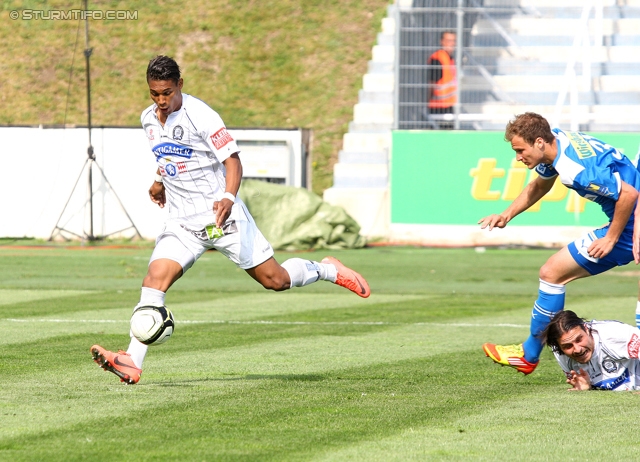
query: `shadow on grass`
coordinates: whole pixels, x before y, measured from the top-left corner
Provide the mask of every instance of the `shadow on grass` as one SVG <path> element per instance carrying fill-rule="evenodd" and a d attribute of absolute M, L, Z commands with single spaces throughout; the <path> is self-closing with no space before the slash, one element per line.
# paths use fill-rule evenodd
<path fill-rule="evenodd" d="M 290 381 L 313 382 L 322 381 L 326 379 L 324 376 L 318 375 L 301 374 L 299 375 L 294 374 L 282 375 L 265 375 L 252 374 L 243 376 L 220 378 L 209 378 L 193 379 L 165 382 L 159 382 L 144 384 L 142 385 L 152 385 L 164 387 L 176 387 L 194 385 L 199 383 L 214 382 L 241 381 L 248 380 L 269 380 Z"/>

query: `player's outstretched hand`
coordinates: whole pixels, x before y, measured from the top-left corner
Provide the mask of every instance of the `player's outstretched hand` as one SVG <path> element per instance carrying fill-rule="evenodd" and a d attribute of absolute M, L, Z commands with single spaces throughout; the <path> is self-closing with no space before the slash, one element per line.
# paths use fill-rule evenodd
<path fill-rule="evenodd" d="M 567 379 L 567 383 L 573 387 L 567 390 L 571 391 L 579 391 L 588 390 L 591 388 L 591 384 L 589 376 L 585 370 L 580 368 L 579 372 L 571 371 Z"/>
<path fill-rule="evenodd" d="M 493 214 L 479 220 L 478 223 L 481 227 L 481 229 L 489 228 L 491 231 L 494 227 L 503 228 L 507 225 L 508 219 L 504 215 L 498 214 Z"/>
<path fill-rule="evenodd" d="M 165 188 L 163 183 L 153 182 L 153 183 L 149 190 L 149 194 L 151 201 L 157 204 L 160 208 L 164 208 L 166 201 Z"/>

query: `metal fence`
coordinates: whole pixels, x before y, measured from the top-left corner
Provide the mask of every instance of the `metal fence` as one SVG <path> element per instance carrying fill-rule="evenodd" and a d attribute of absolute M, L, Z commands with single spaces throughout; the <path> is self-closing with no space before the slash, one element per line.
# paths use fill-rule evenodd
<path fill-rule="evenodd" d="M 397 9 L 396 101 L 395 110 L 396 127 L 402 129 L 454 128 L 459 129 L 499 129 L 515 113 L 530 109 L 543 114 L 555 125 L 568 124 L 575 129 L 627 131 L 640 129 L 640 124 L 634 116 L 640 107 L 640 55 L 636 52 L 640 41 L 640 3 L 612 0 L 425 0 L 400 0 Z M 454 55 L 458 79 L 457 103 L 451 109 L 451 114 L 436 114 L 428 109 L 428 90 L 434 86 L 429 80 L 428 58 L 440 48 L 441 32 L 450 30 L 457 33 L 457 45 Z"/>

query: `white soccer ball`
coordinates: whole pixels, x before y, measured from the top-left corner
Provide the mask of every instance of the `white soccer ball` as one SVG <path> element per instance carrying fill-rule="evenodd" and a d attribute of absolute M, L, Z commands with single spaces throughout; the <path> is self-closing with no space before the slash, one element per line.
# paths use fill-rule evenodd
<path fill-rule="evenodd" d="M 130 322 L 132 334 L 142 343 L 148 345 L 157 345 L 166 342 L 171 336 L 174 330 L 175 323 L 172 312 L 166 307 L 150 306 L 140 306 L 134 310 Z"/>

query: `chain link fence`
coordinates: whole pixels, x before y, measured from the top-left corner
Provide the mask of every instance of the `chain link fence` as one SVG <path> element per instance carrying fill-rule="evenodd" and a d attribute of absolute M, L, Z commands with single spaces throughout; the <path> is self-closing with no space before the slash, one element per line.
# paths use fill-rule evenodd
<path fill-rule="evenodd" d="M 397 90 L 395 111 L 396 127 L 400 129 L 501 129 L 513 114 L 529 110 L 541 113 L 557 125 L 570 123 L 574 129 L 627 131 L 640 129 L 633 116 L 640 107 L 640 83 L 640 55 L 636 52 L 640 41 L 640 3 L 617 0 L 556 0 L 406 0 L 398 2 L 396 74 Z M 428 108 L 429 90 L 435 86 L 428 76 L 434 67 L 427 64 L 430 56 L 440 48 L 441 33 L 451 30 L 457 34 L 457 46 L 454 54 L 457 70 L 457 102 L 446 115 Z"/>

